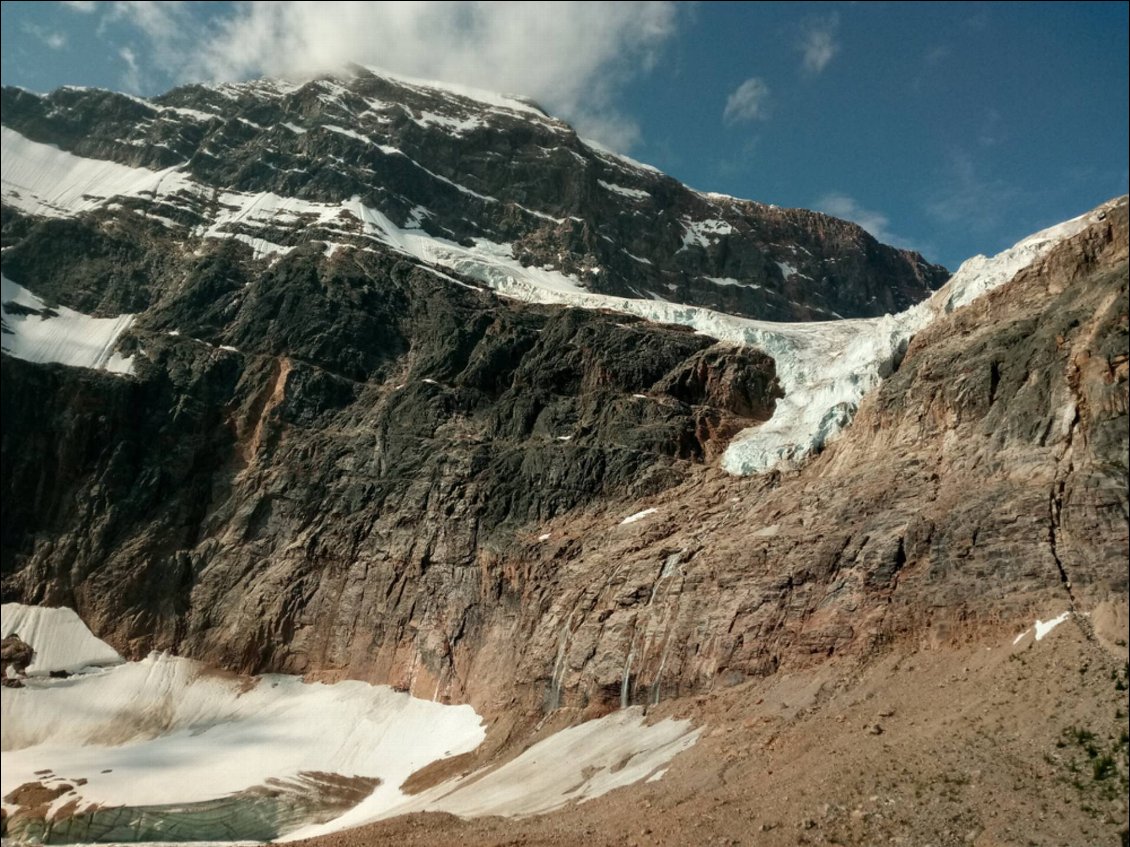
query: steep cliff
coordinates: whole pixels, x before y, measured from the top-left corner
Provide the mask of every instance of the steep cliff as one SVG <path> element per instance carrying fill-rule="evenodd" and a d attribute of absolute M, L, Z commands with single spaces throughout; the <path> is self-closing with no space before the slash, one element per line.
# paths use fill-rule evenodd
<path fill-rule="evenodd" d="M 604 710 L 769 672 L 784 662 L 866 648 L 910 628 L 1020 613 L 1064 582 L 1123 590 L 1116 554 L 1125 549 L 1124 444 L 1115 436 L 1125 419 L 1124 306 L 1124 204 L 1000 292 L 929 326 L 841 445 L 797 474 L 738 481 L 708 469 L 734 432 L 771 416 L 779 389 L 770 357 L 683 330 L 595 311 L 521 305 L 441 273 L 385 241 L 326 250 L 317 224 L 296 228 L 300 244 L 260 259 L 235 238 L 209 238 L 158 217 L 159 191 L 137 215 L 124 194 L 76 211 L 55 174 L 55 206 L 27 217 L 31 194 L 20 180 L 43 151 L 18 137 L 6 180 L 4 275 L 34 284 L 38 296 L 90 312 L 140 312 L 118 344 L 133 376 L 4 360 L 4 599 L 76 607 L 99 634 L 131 656 L 165 648 L 243 671 L 280 670 L 361 677 L 499 710 L 513 697 L 548 708 L 570 702 Z M 271 84 L 181 90 L 152 105 L 100 92 L 63 90 L 45 99 L 10 90 L 6 122 L 87 153 L 158 167 L 145 156 L 189 156 L 161 180 L 193 179 L 237 192 L 285 187 L 252 179 L 243 164 L 269 126 L 312 156 L 338 161 L 283 121 L 302 102 L 311 125 L 378 88 L 400 92 L 368 129 L 437 157 L 435 137 L 475 152 L 486 138 L 535 131 L 571 139 L 568 129 L 519 101 L 493 105 L 362 73 L 346 85 L 324 79 L 296 90 Z M 219 98 L 258 110 L 224 124 L 247 126 L 248 139 L 205 168 L 210 134 L 170 154 L 117 123 L 138 120 L 147 133 L 191 119 L 221 131 L 203 112 Z M 667 186 L 667 179 L 588 148 L 585 168 L 618 167 Z M 108 163 L 96 187 L 153 173 Z M 447 117 L 419 120 L 420 97 L 443 102 Z M 1023 484 L 994 479 L 993 468 L 1025 467 Z M 655 511 L 620 527 L 615 508 L 628 515 L 652 504 Z M 71 180 L 95 160 L 72 158 Z M 318 170 L 295 194 L 317 193 Z M 1112 380 L 1099 392 L 1097 367 Z"/>

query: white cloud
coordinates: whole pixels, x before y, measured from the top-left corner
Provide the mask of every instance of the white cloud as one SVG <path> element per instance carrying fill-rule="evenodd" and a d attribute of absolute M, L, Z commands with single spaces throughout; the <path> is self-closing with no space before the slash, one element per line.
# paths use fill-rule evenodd
<path fill-rule="evenodd" d="M 121 0 L 113 3 L 111 9 L 111 16 L 117 18 L 126 18 L 152 40 L 170 42 L 176 40 L 182 32 L 187 33 L 184 27 L 192 25 L 185 15 L 184 4 L 178 0 L 169 0 L 169 2 L 157 2 L 153 0 Z"/>
<path fill-rule="evenodd" d="M 121 77 L 123 86 L 127 91 L 136 93 L 140 91 L 142 86 L 141 75 L 141 71 L 137 60 L 136 53 L 129 47 L 121 47 L 118 52 L 119 57 L 124 61 L 126 68 Z"/>
<path fill-rule="evenodd" d="M 889 227 L 890 223 L 889 218 L 881 212 L 864 208 L 853 198 L 843 193 L 833 192 L 821 197 L 814 202 L 813 208 L 826 214 L 856 223 L 880 242 L 902 248 L 923 251 L 911 241 L 892 232 Z"/>
<path fill-rule="evenodd" d="M 50 49 L 58 50 L 64 48 L 67 43 L 67 38 L 65 34 L 57 31 L 49 31 L 42 28 L 31 23 L 25 22 L 22 27 L 23 30 L 39 40 Z"/>
<path fill-rule="evenodd" d="M 627 149 L 639 136 L 638 125 L 617 107 L 617 98 L 626 80 L 653 67 L 662 44 L 675 32 L 679 10 L 674 2 L 599 2 L 512 3 L 484 2 L 288 2 L 239 3 L 224 17 L 202 25 L 183 3 L 115 2 L 113 12 L 133 22 L 148 38 L 150 62 L 177 81 L 236 80 L 261 75 L 301 78 L 339 69 L 352 61 L 410 75 L 531 96 L 551 112 L 570 121 L 582 132 L 617 149 Z"/>
<path fill-rule="evenodd" d="M 951 54 L 951 49 L 948 45 L 942 44 L 931 48 L 924 54 L 924 62 L 928 65 L 933 66 L 939 64 L 948 58 Z"/>
<path fill-rule="evenodd" d="M 158 2 L 151 0 L 119 0 L 101 4 L 106 13 L 100 17 L 98 33 L 104 37 L 108 23 L 125 23 L 138 30 L 131 44 L 117 49 L 117 54 L 126 66 L 120 77 L 123 89 L 135 94 L 153 94 L 155 86 L 154 68 L 161 68 L 166 79 L 178 77 L 174 70 L 183 66 L 187 52 L 203 31 L 200 21 L 191 15 L 187 5 L 177 0 Z"/>
<path fill-rule="evenodd" d="M 839 26 L 839 15 L 834 13 L 826 17 L 812 19 L 805 24 L 798 48 L 802 54 L 802 64 L 805 71 L 811 74 L 820 74 L 840 50 L 836 36 Z"/>
<path fill-rule="evenodd" d="M 75 11 L 83 13 L 90 13 L 96 10 L 97 4 L 92 0 L 61 0 L 63 5 Z"/>
<path fill-rule="evenodd" d="M 746 80 L 729 95 L 723 114 L 723 121 L 728 124 L 765 118 L 770 92 L 768 85 L 760 78 L 754 77 Z"/>
<path fill-rule="evenodd" d="M 989 108 L 984 111 L 982 122 L 977 134 L 978 143 L 984 147 L 992 147 L 1001 143 L 1005 137 L 1005 132 L 1003 118 L 1000 112 L 994 108 Z"/>

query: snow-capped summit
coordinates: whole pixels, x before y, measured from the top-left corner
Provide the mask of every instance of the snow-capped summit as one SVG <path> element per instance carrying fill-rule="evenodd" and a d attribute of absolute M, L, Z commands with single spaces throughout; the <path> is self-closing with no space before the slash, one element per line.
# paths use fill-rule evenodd
<path fill-rule="evenodd" d="M 526 99 L 410 78 L 355 66 L 347 72 L 302 83 L 273 80 L 186 86 L 149 100 L 99 90 L 64 88 L 42 97 L 17 88 L 3 90 L 4 202 L 30 215 L 125 215 L 156 223 L 176 240 L 224 237 L 247 242 L 257 258 L 276 257 L 312 241 L 377 250 L 395 249 L 434 265 L 468 267 L 478 256 L 487 267 L 478 277 L 495 277 L 497 264 L 537 269 L 575 290 L 707 307 L 742 316 L 778 320 L 820 320 L 881 315 L 908 307 L 944 282 L 947 272 L 913 254 L 878 244 L 858 226 L 804 210 L 784 210 L 692 190 L 657 171 L 586 140 Z"/>

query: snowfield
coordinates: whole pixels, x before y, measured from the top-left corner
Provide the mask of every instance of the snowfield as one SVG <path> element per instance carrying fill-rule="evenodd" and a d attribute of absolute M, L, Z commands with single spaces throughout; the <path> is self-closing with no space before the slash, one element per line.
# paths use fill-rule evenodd
<path fill-rule="evenodd" d="M 15 632 L 35 649 L 39 672 L 83 667 L 85 672 L 63 679 L 28 678 L 23 688 L 3 689 L 0 740 L 3 762 L 0 792 L 4 797 L 22 784 L 38 781 L 46 770 L 76 786 L 70 799 L 80 798 L 80 806 L 140 806 L 199 803 L 312 771 L 381 780 L 364 802 L 375 814 L 409 800 L 398 788 L 410 774 L 431 762 L 475 749 L 485 737 L 481 720 L 470 706 L 447 706 L 367 683 L 308 684 L 294 676 L 270 675 L 251 680 L 213 673 L 192 660 L 154 653 L 144 660 L 99 669 L 86 667 L 94 659 L 120 658 L 109 646 L 95 638 L 72 611 L 4 604 L 3 633 Z"/>
<path fill-rule="evenodd" d="M 456 778 L 412 797 L 399 790 L 407 777 L 427 764 L 476 749 L 486 736 L 482 721 L 469 705 L 447 706 L 383 687 L 352 681 L 327 685 L 280 674 L 246 678 L 214 672 L 189 659 L 154 653 L 141 662 L 124 662 L 112 648 L 95 637 L 72 610 L 5 604 L 2 608 L 2 634 L 17 634 L 36 651 L 23 687 L 2 689 L 0 797 L 30 782 L 70 788 L 51 805 L 48 818 L 92 817 L 95 828 L 143 820 L 157 831 L 192 831 L 194 840 L 262 835 L 296 838 L 325 833 L 410 811 L 442 810 L 465 816 L 536 814 L 659 774 L 676 754 L 692 745 L 699 735 L 687 722 L 668 720 L 647 726 L 639 709 L 628 710 L 551 735 L 495 771 Z M 301 793 L 312 774 L 324 784 L 332 777 L 364 788 L 348 809 L 319 807 L 319 797 Z M 282 811 L 263 800 L 263 788 L 289 786 Z M 258 829 L 238 830 L 240 815 L 251 817 Z M 9 816 L 19 812 L 19 803 L 4 801 Z M 50 671 L 69 671 L 71 677 L 48 678 Z M 161 828 L 161 815 L 179 823 Z"/>
<path fill-rule="evenodd" d="M 420 795 L 395 812 L 401 814 L 417 811 L 445 811 L 465 818 L 487 815 L 524 816 L 547 812 L 574 801 L 581 803 L 641 780 L 656 781 L 676 754 L 692 747 L 702 730 L 690 729 L 689 722 L 668 719 L 647 726 L 641 707 L 632 707 L 592 721 L 560 731 L 530 747 L 518 757 L 483 776 L 477 773 L 443 784 Z"/>
<path fill-rule="evenodd" d="M 118 196 L 134 197 L 160 193 L 172 193 L 189 181 L 174 168 L 155 171 L 75 156 L 52 146 L 32 141 L 7 127 L 0 127 L 3 156 L 0 162 L 0 187 L 4 202 L 28 214 L 47 217 L 68 217 L 103 206 L 107 199 Z"/>

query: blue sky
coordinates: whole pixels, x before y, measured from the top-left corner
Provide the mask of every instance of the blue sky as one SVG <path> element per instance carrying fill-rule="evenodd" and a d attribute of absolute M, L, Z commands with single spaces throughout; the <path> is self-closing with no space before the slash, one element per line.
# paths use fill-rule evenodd
<path fill-rule="evenodd" d="M 303 3 L 3 2 L 2 81 L 42 92 L 63 84 L 101 86 L 150 96 L 182 82 L 308 74 L 350 59 L 416 75 L 530 95 L 589 134 L 700 188 L 782 205 L 815 208 L 855 220 L 889 243 L 912 247 L 952 268 L 972 254 L 996 252 L 1035 230 L 1072 216 L 1128 189 L 1128 3 L 697 3 L 633 2 L 568 4 L 418 3 L 319 4 Z"/>

